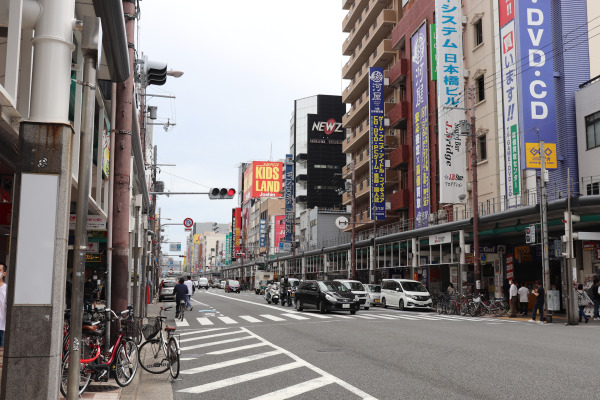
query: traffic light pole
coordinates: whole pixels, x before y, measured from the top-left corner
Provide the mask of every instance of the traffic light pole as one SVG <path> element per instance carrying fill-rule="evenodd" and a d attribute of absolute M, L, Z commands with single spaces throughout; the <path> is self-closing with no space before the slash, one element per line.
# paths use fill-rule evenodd
<path fill-rule="evenodd" d="M 550 289 L 550 272 L 549 265 L 548 242 L 547 206 L 546 176 L 545 159 L 545 152 L 544 141 L 540 141 L 540 148 L 541 172 L 541 180 L 540 184 L 541 188 L 541 197 L 542 225 L 541 229 L 542 237 L 542 257 L 544 272 L 544 283 L 546 299 L 545 303 L 547 320 L 548 324 L 552 322 L 552 310 L 549 309 L 549 305 L 547 299 L 549 298 L 547 294 Z"/>
<path fill-rule="evenodd" d="M 565 258 L 566 278 L 567 281 L 564 289 L 566 294 L 567 306 L 567 325 L 578 325 L 578 320 L 576 317 L 574 299 L 573 276 L 573 240 L 572 221 L 571 204 L 570 200 L 571 196 L 570 187 L 570 174 L 568 169 L 567 174 L 567 188 L 568 192 L 567 201 L 567 216 L 566 221 L 567 225 L 565 234 L 568 236 L 566 256 Z"/>

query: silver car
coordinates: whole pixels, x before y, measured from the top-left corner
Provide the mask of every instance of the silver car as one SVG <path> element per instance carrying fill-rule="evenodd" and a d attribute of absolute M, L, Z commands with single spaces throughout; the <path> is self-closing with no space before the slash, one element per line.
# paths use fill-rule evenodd
<path fill-rule="evenodd" d="M 370 305 L 373 306 L 380 305 L 381 303 L 381 285 L 373 284 L 364 284 L 365 290 L 368 292 L 370 300 Z"/>

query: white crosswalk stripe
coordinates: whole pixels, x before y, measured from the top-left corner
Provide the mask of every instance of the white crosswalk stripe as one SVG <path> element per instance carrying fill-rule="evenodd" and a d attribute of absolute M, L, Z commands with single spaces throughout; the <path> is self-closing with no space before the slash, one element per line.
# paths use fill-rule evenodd
<path fill-rule="evenodd" d="M 231 348 L 223 350 L 216 351 L 208 353 L 206 354 L 209 355 L 218 355 L 225 354 L 233 352 L 241 351 L 258 347 L 266 346 L 266 344 L 262 343 L 258 343 L 256 344 L 248 345 Z"/>
<path fill-rule="evenodd" d="M 253 323 L 257 323 L 262 322 L 262 321 L 254 317 L 245 315 L 243 316 L 238 316 L 241 318 L 249 322 Z"/>
<path fill-rule="evenodd" d="M 195 374 L 203 372 L 210 371 L 221 368 L 224 368 L 236 365 L 269 357 L 283 353 L 279 350 L 273 350 L 273 351 L 262 353 L 240 358 L 203 366 L 182 371 L 180 372 L 183 374 Z"/>
<path fill-rule="evenodd" d="M 196 320 L 202 325 L 214 325 L 214 323 L 207 317 L 200 317 Z"/>
<path fill-rule="evenodd" d="M 280 322 L 281 321 L 286 321 L 284 320 L 286 319 L 275 316 L 266 314 L 262 315 L 259 315 L 262 317 L 268 319 L 272 321 Z"/>
<path fill-rule="evenodd" d="M 229 317 L 218 317 L 218 319 L 219 319 L 226 324 L 237 324 L 238 322 Z"/>
<path fill-rule="evenodd" d="M 251 400 L 256 400 L 287 399 L 313 390 L 333 383 L 336 381 L 328 377 L 320 377 L 315 379 L 314 379 L 291 386 L 262 396 L 256 397 Z"/>
<path fill-rule="evenodd" d="M 186 318 L 185 320 L 185 314 L 183 320 L 177 319 L 175 319 L 175 322 L 177 327 L 188 327 L 189 325 L 189 324 Z"/>
<path fill-rule="evenodd" d="M 280 314 L 287 317 L 298 320 L 307 320 L 310 318 L 306 317 L 300 315 L 294 314 L 285 313 L 287 314 Z"/>

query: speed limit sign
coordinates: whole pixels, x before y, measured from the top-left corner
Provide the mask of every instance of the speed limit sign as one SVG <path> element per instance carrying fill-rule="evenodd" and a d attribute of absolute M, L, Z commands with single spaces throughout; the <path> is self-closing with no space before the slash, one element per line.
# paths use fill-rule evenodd
<path fill-rule="evenodd" d="M 185 220 L 184 218 L 183 225 L 185 226 L 186 230 L 191 230 L 191 229 L 193 225 L 193 220 L 190 218 L 186 218 Z"/>

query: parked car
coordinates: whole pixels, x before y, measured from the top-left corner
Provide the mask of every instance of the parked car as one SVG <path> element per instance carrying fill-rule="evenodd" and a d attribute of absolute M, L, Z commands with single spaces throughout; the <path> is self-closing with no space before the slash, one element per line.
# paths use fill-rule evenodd
<path fill-rule="evenodd" d="M 432 309 L 433 305 L 430 293 L 421 282 L 405 279 L 383 279 L 381 287 L 381 304 L 384 308 L 388 306 L 394 306 L 402 310 L 406 308 L 415 308 Z"/>
<path fill-rule="evenodd" d="M 227 281 L 223 280 L 219 282 L 219 284 L 218 288 L 220 289 L 224 289 L 225 287 L 226 282 Z"/>
<path fill-rule="evenodd" d="M 199 278 L 198 281 L 198 288 L 203 288 L 207 290 L 208 290 L 209 286 L 209 283 L 207 278 Z"/>
<path fill-rule="evenodd" d="M 369 295 L 369 302 L 371 306 L 381 305 L 381 285 L 373 284 L 365 284 L 362 286 L 364 286 Z"/>
<path fill-rule="evenodd" d="M 305 308 L 316 308 L 322 313 L 333 311 L 350 311 L 351 314 L 355 314 L 360 308 L 360 303 L 355 299 L 355 295 L 346 286 L 339 282 L 335 281 L 318 281 L 312 280 L 302 282 L 298 287 L 295 294 L 295 305 L 297 311 L 301 311 Z"/>
<path fill-rule="evenodd" d="M 225 292 L 235 292 L 240 293 L 240 285 L 239 281 L 235 280 L 227 280 L 224 286 L 224 287 Z"/>
<path fill-rule="evenodd" d="M 360 281 L 356 280 L 336 279 L 335 281 L 339 282 L 346 286 L 354 294 L 356 298 L 360 303 L 361 307 L 368 311 L 370 303 L 369 299 L 369 295 L 363 285 Z"/>
<path fill-rule="evenodd" d="M 177 283 L 175 280 L 164 280 L 161 285 L 160 291 L 159 294 L 159 301 L 163 301 L 167 299 L 169 299 L 173 301 L 175 300 L 174 289 Z"/>

